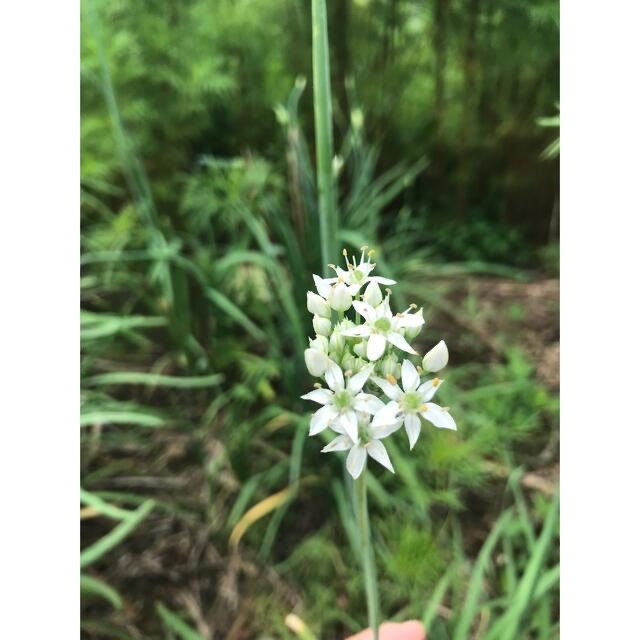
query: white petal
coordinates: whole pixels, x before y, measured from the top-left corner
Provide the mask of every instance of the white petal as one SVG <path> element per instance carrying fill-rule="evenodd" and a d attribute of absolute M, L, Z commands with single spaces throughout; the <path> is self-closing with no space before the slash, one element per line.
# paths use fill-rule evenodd
<path fill-rule="evenodd" d="M 410 449 L 413 449 L 417 441 L 421 429 L 421 425 L 419 417 L 415 414 L 408 414 L 405 418 L 404 423 L 405 429 L 407 433 L 409 439 Z"/>
<path fill-rule="evenodd" d="M 418 392 L 421 398 L 421 402 L 425 403 L 431 400 L 441 385 L 444 381 L 437 378 L 427 381 L 418 388 Z"/>
<path fill-rule="evenodd" d="M 353 303 L 353 306 L 356 311 L 368 321 L 375 319 L 375 311 L 373 307 L 365 302 L 355 300 Z"/>
<path fill-rule="evenodd" d="M 341 334 L 342 336 L 353 337 L 367 337 L 371 335 L 371 328 L 367 325 L 361 325 L 342 331 Z"/>
<path fill-rule="evenodd" d="M 369 338 L 367 346 L 367 358 L 371 361 L 375 361 L 379 359 L 383 354 L 385 350 L 387 340 L 384 335 L 378 334 L 372 334 Z"/>
<path fill-rule="evenodd" d="M 449 356 L 447 347 L 445 341 L 441 341 L 425 355 L 422 362 L 423 367 L 426 371 L 435 373 L 445 367 L 448 362 Z"/>
<path fill-rule="evenodd" d="M 402 364 L 402 369 L 401 367 L 403 388 L 405 392 L 415 391 L 418 387 L 420 383 L 420 378 L 415 366 L 409 360 L 405 359 Z"/>
<path fill-rule="evenodd" d="M 358 442 L 358 423 L 355 411 L 351 410 L 341 413 L 337 421 L 344 430 L 344 431 L 354 442 Z"/>
<path fill-rule="evenodd" d="M 379 284 L 388 285 L 392 285 L 396 284 L 396 281 L 385 277 L 375 276 L 372 277 L 368 279 Z"/>
<path fill-rule="evenodd" d="M 321 450 L 323 452 L 332 452 L 343 451 L 352 448 L 354 445 L 353 441 L 346 435 L 340 435 L 334 439 Z"/>
<path fill-rule="evenodd" d="M 375 426 L 369 425 L 368 432 L 371 437 L 380 440 L 387 437 L 401 428 L 403 424 L 403 417 L 402 413 L 399 418 L 395 422 L 385 425 L 379 426 Z"/>
<path fill-rule="evenodd" d="M 319 433 L 328 427 L 330 423 L 334 421 L 338 416 L 338 410 L 332 405 L 327 405 L 322 407 L 311 416 L 310 429 L 309 435 L 313 436 Z"/>
<path fill-rule="evenodd" d="M 377 377 L 372 377 L 371 380 L 382 389 L 387 396 L 392 400 L 399 400 L 403 393 L 401 389 L 398 384 L 393 384 L 387 380 L 383 378 Z"/>
<path fill-rule="evenodd" d="M 387 339 L 390 343 L 399 348 L 407 352 L 412 354 L 417 355 L 417 353 L 409 344 L 401 334 L 394 332 L 389 332 L 387 335 Z"/>
<path fill-rule="evenodd" d="M 375 414 L 371 423 L 372 428 L 389 426 L 396 424 L 402 414 L 400 406 L 397 401 L 391 401 Z M 400 424 L 402 421 L 400 418 Z"/>
<path fill-rule="evenodd" d="M 378 398 L 371 394 L 361 393 L 355 397 L 353 403 L 353 408 L 357 411 L 364 412 L 368 414 L 375 415 L 384 407 L 384 403 Z"/>
<path fill-rule="evenodd" d="M 369 455 L 383 466 L 392 472 L 395 473 L 394 469 L 384 445 L 378 440 L 371 440 L 365 447 Z"/>
<path fill-rule="evenodd" d="M 427 403 L 427 410 L 420 413 L 424 418 L 429 421 L 437 427 L 446 429 L 457 430 L 455 422 L 451 415 L 441 407 L 433 403 Z"/>
<path fill-rule="evenodd" d="M 343 373 L 340 367 L 335 362 L 331 361 L 328 366 L 327 370 L 325 374 L 325 378 L 329 387 L 332 391 L 337 392 L 344 390 L 345 386 Z"/>
<path fill-rule="evenodd" d="M 347 458 L 346 467 L 351 476 L 356 479 L 360 476 L 365 467 L 367 455 L 366 450 L 360 446 L 354 446 L 351 450 Z"/>
<path fill-rule="evenodd" d="M 347 384 L 347 389 L 354 395 L 359 393 L 366 382 L 370 376 L 373 370 L 373 366 L 367 366 L 359 372 L 348 379 Z"/>
<path fill-rule="evenodd" d="M 337 281 L 337 278 L 332 278 L 324 279 L 314 274 L 313 277 L 318 293 L 324 298 L 327 299 L 331 290 L 331 284 Z"/>
<path fill-rule="evenodd" d="M 322 405 L 326 405 L 331 401 L 334 396 L 332 392 L 326 389 L 316 389 L 300 397 L 303 399 L 310 400 L 318 403 Z"/>
<path fill-rule="evenodd" d="M 422 326 L 424 323 L 423 310 L 421 307 L 417 312 L 413 313 L 406 313 L 398 314 L 395 319 L 397 327 L 402 328 L 413 328 Z"/>

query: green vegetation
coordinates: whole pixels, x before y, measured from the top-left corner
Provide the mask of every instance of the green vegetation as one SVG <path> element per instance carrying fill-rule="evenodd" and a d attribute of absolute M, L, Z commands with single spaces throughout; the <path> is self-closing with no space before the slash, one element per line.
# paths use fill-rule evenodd
<path fill-rule="evenodd" d="M 87 638 L 201 638 L 296 637 L 284 620 L 293 611 L 318 638 L 342 638 L 366 625 L 366 608 L 350 505 L 338 456 L 325 456 L 308 436 L 308 407 L 298 398 L 310 385 L 302 354 L 312 330 L 304 296 L 324 264 L 319 239 L 328 233 L 318 207 L 316 156 L 326 174 L 326 154 L 314 142 L 311 3 L 236 0 L 132 3 L 84 0 L 82 6 L 82 496 L 82 627 Z M 432 640 L 559 638 L 558 605 L 557 390 L 542 366 L 557 340 L 557 298 L 553 284 L 558 255 L 553 231 L 558 182 L 554 105 L 558 97 L 558 8 L 556 2 L 343 0 L 328 3 L 336 189 L 333 197 L 340 224 L 336 247 L 376 245 L 381 270 L 403 284 L 394 296 L 399 309 L 409 302 L 426 305 L 422 354 L 443 334 L 452 354 L 440 400 L 455 409 L 459 432 L 426 430 L 411 455 L 400 440 L 390 447 L 397 475 L 370 474 L 369 499 L 377 556 L 382 614 L 386 619 L 422 618 Z M 328 104 L 315 122 L 326 128 Z"/>

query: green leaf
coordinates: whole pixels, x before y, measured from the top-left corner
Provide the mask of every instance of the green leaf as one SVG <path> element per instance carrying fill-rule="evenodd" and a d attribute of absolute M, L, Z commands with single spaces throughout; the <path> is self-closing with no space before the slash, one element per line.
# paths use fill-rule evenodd
<path fill-rule="evenodd" d="M 160 603 L 156 601 L 156 609 L 160 617 L 167 628 L 179 636 L 183 640 L 206 640 L 198 632 L 194 630 L 179 617 Z"/>
<path fill-rule="evenodd" d="M 121 542 L 148 516 L 155 506 L 154 500 L 147 500 L 125 520 L 124 520 L 109 533 L 83 551 L 80 557 L 80 567 L 83 568 L 98 560 Z"/>
<path fill-rule="evenodd" d="M 85 574 L 81 574 L 80 581 L 81 593 L 90 596 L 97 596 L 103 598 L 113 605 L 113 607 L 119 610 L 123 608 L 123 603 L 121 598 L 117 591 L 102 581 Z"/>

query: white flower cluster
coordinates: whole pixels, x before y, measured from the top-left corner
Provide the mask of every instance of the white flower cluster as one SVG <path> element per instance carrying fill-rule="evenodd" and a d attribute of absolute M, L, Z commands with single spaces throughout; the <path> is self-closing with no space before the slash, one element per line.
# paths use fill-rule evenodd
<path fill-rule="evenodd" d="M 404 354 L 419 355 L 408 342 L 417 336 L 424 322 L 422 310 L 413 305 L 405 311 L 394 315 L 390 308 L 390 288 L 384 297 L 380 285 L 396 285 L 394 280 L 371 275 L 376 264 L 370 261 L 375 253 L 363 247 L 359 265 L 354 257 L 350 263 L 345 249 L 346 270 L 330 264 L 337 276 L 325 279 L 313 275 L 317 292 L 307 292 L 307 308 L 313 315 L 313 325 L 316 335 L 305 352 L 305 363 L 312 376 L 324 378 L 328 389 L 316 382 L 315 389 L 301 397 L 323 405 L 311 417 L 310 435 L 315 435 L 328 428 L 340 434 L 321 451 L 326 452 L 349 450 L 346 468 L 355 479 L 361 474 L 369 456 L 393 472 L 394 470 L 382 440 L 404 425 L 411 449 L 416 444 L 421 428 L 420 416 L 439 428 L 456 429 L 456 424 L 447 409 L 430 402 L 443 381 L 437 378 L 421 380 L 422 374 L 434 373 L 445 367 L 448 361 L 448 350 L 443 340 L 424 356 L 421 367 L 417 368 Z M 356 311 L 352 320 L 345 315 L 352 307 Z M 404 358 L 401 364 L 396 349 Z"/>

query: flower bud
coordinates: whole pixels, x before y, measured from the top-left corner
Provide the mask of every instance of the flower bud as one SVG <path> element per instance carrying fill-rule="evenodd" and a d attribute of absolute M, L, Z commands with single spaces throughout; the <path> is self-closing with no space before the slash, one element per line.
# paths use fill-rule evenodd
<path fill-rule="evenodd" d="M 330 319 L 318 315 L 314 315 L 313 320 L 313 326 L 315 331 L 318 335 L 327 336 L 327 337 L 331 334 L 332 328 L 332 324 Z"/>
<path fill-rule="evenodd" d="M 425 355 L 422 362 L 423 369 L 428 372 L 436 372 L 441 370 L 447 365 L 449 356 L 447 347 L 444 341 L 441 341 Z"/>
<path fill-rule="evenodd" d="M 342 359 L 341 364 L 343 370 L 347 371 L 351 370 L 355 374 L 356 358 L 352 354 L 347 351 L 347 352 Z"/>
<path fill-rule="evenodd" d="M 396 377 L 398 363 L 398 359 L 394 354 L 390 354 L 376 364 L 376 368 L 379 373 L 381 377 L 385 377 L 385 378 L 389 375 Z"/>
<path fill-rule="evenodd" d="M 312 292 L 307 292 L 307 308 L 310 313 L 327 318 L 331 318 L 331 309 L 329 303 L 319 295 Z"/>
<path fill-rule="evenodd" d="M 358 357 L 359 358 L 355 358 L 355 360 L 352 364 L 352 370 L 354 374 L 359 372 L 364 368 L 370 364 L 368 361 Z"/>
<path fill-rule="evenodd" d="M 306 365 L 309 372 L 312 376 L 321 377 L 325 372 L 329 366 L 330 362 L 329 357 L 322 351 L 312 348 L 310 348 L 305 350 L 304 356 Z"/>
<path fill-rule="evenodd" d="M 420 326 L 412 326 L 404 328 L 404 336 L 408 341 L 412 340 L 416 338 L 420 332 L 422 328 L 421 324 Z"/>
<path fill-rule="evenodd" d="M 333 331 L 329 339 L 329 349 L 333 352 L 341 353 L 344 349 L 346 340 L 344 336 L 342 336 L 340 330 L 337 326 Z"/>
<path fill-rule="evenodd" d="M 364 339 L 357 344 L 353 346 L 353 350 L 355 354 L 361 358 L 366 358 L 367 344 L 367 343 Z"/>
<path fill-rule="evenodd" d="M 382 292 L 378 283 L 374 281 L 370 281 L 365 290 L 363 296 L 363 301 L 367 303 L 373 307 L 377 307 L 381 303 L 383 299 Z"/>
<path fill-rule="evenodd" d="M 329 353 L 329 343 L 328 338 L 322 335 L 318 335 L 314 340 L 310 340 L 309 343 L 310 348 L 313 349 L 318 350 L 325 354 Z"/>
<path fill-rule="evenodd" d="M 346 285 L 341 282 L 332 288 L 328 301 L 331 307 L 332 308 L 337 311 L 346 311 L 352 306 L 352 297 Z"/>

